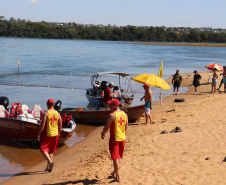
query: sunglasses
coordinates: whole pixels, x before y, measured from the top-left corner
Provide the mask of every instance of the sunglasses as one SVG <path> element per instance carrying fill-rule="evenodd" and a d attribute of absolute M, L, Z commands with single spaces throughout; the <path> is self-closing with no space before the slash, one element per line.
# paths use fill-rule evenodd
<path fill-rule="evenodd" d="M 110 104 L 110 106 L 111 106 L 116 104 Z"/>

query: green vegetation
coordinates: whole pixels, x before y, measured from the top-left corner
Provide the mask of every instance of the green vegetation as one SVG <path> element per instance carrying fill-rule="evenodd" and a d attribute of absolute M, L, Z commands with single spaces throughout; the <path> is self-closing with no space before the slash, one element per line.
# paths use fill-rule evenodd
<path fill-rule="evenodd" d="M 130 41 L 153 42 L 193 42 L 197 43 L 201 42 L 210 43 L 226 43 L 226 32 L 202 31 L 198 31 L 189 27 L 185 30 L 177 29 L 177 30 L 169 28 L 161 27 L 137 27 L 133 26 L 119 27 L 107 26 L 103 27 L 99 26 L 86 26 L 71 24 L 58 25 L 45 22 L 32 22 L 19 19 L 10 18 L 9 20 L 3 20 L 4 16 L 0 16 L 0 37 L 12 37 L 35 38 L 62 39 L 78 39 L 99 40 L 122 41 Z"/>

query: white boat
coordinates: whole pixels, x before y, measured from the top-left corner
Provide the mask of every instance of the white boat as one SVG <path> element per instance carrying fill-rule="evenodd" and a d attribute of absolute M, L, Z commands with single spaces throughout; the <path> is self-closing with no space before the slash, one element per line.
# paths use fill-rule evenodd
<path fill-rule="evenodd" d="M 130 83 L 131 79 L 130 75 L 126 73 L 114 72 L 98 72 L 100 73 L 95 73 L 91 78 L 91 88 L 87 89 L 86 90 L 86 96 L 89 101 L 89 103 L 88 107 L 103 107 L 103 94 L 104 89 L 108 86 L 110 82 L 106 81 L 108 80 L 115 81 L 117 78 L 118 82 L 117 84 L 116 82 L 112 92 L 116 92 L 116 95 L 114 95 L 113 99 L 119 99 L 123 107 L 130 106 L 134 98 L 134 93 Z M 105 77 L 103 81 L 103 75 L 105 75 L 106 79 Z M 111 77 L 106 77 L 106 76 L 110 76 Z"/>

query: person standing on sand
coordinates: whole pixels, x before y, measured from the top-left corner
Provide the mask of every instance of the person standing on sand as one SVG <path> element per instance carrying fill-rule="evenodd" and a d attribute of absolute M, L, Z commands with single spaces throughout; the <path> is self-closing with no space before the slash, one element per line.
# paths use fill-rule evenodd
<path fill-rule="evenodd" d="M 45 171 L 47 171 L 51 172 L 53 168 L 54 164 L 53 159 L 53 153 L 57 151 L 58 143 L 58 141 L 62 127 L 62 122 L 60 114 L 54 109 L 54 107 L 55 103 L 53 99 L 49 99 L 47 102 L 47 104 L 48 110 L 44 113 L 41 125 L 40 125 L 38 133 L 38 141 L 40 141 L 40 150 L 47 161 L 47 167 Z M 41 142 L 40 140 L 41 138 Z"/>
<path fill-rule="evenodd" d="M 217 80 L 218 76 L 216 72 L 216 70 L 214 67 L 213 71 L 212 84 L 212 88 L 211 93 L 215 93 L 216 89 Z"/>
<path fill-rule="evenodd" d="M 119 108 L 120 104 L 119 100 L 115 99 L 112 100 L 107 102 L 110 106 L 110 108 L 112 112 L 108 115 L 106 124 L 103 129 L 101 133 L 101 138 L 104 139 L 105 137 L 106 132 L 107 134 L 109 127 L 110 129 L 109 149 L 113 162 L 114 170 L 111 174 L 114 179 L 113 182 L 120 182 L 119 171 L 120 158 L 124 157 L 123 156 L 125 142 L 126 138 L 126 134 L 128 123 L 128 117 L 126 113 Z"/>
<path fill-rule="evenodd" d="M 226 66 L 222 67 L 224 68 L 223 74 L 223 78 L 224 88 L 224 92 L 226 92 Z"/>
<path fill-rule="evenodd" d="M 182 77 L 180 73 L 179 74 L 179 70 L 176 70 L 176 72 L 173 76 L 172 81 L 174 89 L 174 91 L 173 95 L 175 95 L 175 92 L 177 88 L 176 96 L 177 95 L 182 81 Z"/>
<path fill-rule="evenodd" d="M 224 73 L 226 69 L 226 66 L 223 66 L 224 71 L 222 71 L 224 72 L 219 74 L 222 75 L 223 75 L 223 77 L 221 81 L 218 89 L 217 90 L 219 91 L 223 83 L 226 84 L 222 81 L 224 80 Z M 224 91 L 226 91 L 226 87 L 224 87 Z"/>
<path fill-rule="evenodd" d="M 198 93 L 197 87 L 200 86 L 200 81 L 202 77 L 200 76 L 196 70 L 194 72 L 194 78 L 193 83 L 195 91 L 195 94 L 199 94 Z"/>
<path fill-rule="evenodd" d="M 151 89 L 150 89 L 148 84 L 146 82 L 143 86 L 145 91 L 145 95 L 140 99 L 141 102 L 144 98 L 145 100 L 145 113 L 146 121 L 145 125 L 149 124 L 148 123 L 148 119 L 150 119 L 150 124 L 152 124 L 152 120 L 150 114 L 150 112 L 152 108 L 153 103 L 152 100 L 152 93 Z"/>

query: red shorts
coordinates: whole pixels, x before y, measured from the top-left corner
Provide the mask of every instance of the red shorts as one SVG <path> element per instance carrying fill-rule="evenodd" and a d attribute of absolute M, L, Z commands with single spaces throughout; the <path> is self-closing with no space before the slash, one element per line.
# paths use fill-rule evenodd
<path fill-rule="evenodd" d="M 125 144 L 125 140 L 123 141 L 113 141 L 109 140 L 109 148 L 112 160 L 114 160 L 119 159 L 123 157 L 124 148 Z"/>
<path fill-rule="evenodd" d="M 57 151 L 58 143 L 59 136 L 55 136 L 53 137 L 45 137 L 41 139 L 40 146 L 40 151 L 43 152 L 51 152 L 53 153 Z"/>

